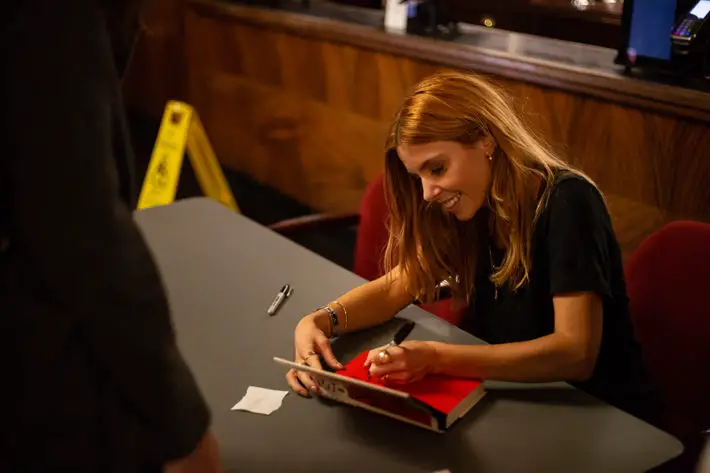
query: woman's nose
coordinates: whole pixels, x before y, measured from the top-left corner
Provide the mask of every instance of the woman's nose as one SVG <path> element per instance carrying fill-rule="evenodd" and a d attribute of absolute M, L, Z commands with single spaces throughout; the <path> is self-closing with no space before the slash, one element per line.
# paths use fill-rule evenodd
<path fill-rule="evenodd" d="M 430 202 L 436 199 L 441 192 L 441 188 L 434 184 L 429 182 L 428 180 L 422 179 L 423 195 L 424 200 Z"/>

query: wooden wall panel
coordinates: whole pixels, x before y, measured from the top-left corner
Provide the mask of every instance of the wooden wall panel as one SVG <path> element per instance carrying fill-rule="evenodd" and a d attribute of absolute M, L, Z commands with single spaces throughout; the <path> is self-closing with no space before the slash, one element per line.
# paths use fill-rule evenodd
<path fill-rule="evenodd" d="M 188 16 L 187 35 L 198 40 L 188 43 L 190 98 L 204 117 L 222 160 L 227 164 L 248 172 L 320 210 L 338 211 L 355 209 L 368 177 L 381 167 L 385 132 L 392 115 L 411 86 L 421 78 L 444 67 L 407 58 L 354 47 L 192 14 Z M 706 126 L 692 122 L 527 83 L 492 77 L 510 93 L 521 112 L 566 159 L 588 172 L 606 192 L 679 215 L 708 216 L 710 204 L 705 186 L 710 179 L 710 151 L 701 146 L 709 137 Z M 251 130 L 248 134 L 233 130 L 237 124 Z M 297 186 L 290 179 L 296 175 L 306 183 Z M 236 149 L 249 160 L 235 157 Z"/>
<path fill-rule="evenodd" d="M 220 24 L 196 18 L 188 24 L 192 32 L 201 38 L 200 42 L 191 42 L 187 47 L 190 64 L 190 101 L 199 111 L 217 154 L 224 165 L 233 169 L 247 172 L 257 179 L 319 209 L 330 211 L 356 211 L 364 186 L 380 171 L 385 129 L 381 116 L 379 95 L 370 93 L 378 80 L 377 56 L 350 48 L 292 37 L 277 32 Z M 201 53 L 205 47 L 221 53 L 205 55 Z M 224 40 L 231 41 L 224 47 Z"/>
<path fill-rule="evenodd" d="M 241 78 L 226 76 L 214 76 L 207 85 L 208 99 L 201 103 L 205 118 L 205 125 L 213 139 L 213 144 L 223 163 L 231 168 L 247 172 L 258 180 L 266 183 L 317 208 L 328 211 L 355 211 L 365 185 L 381 170 L 377 158 L 382 145 L 382 128 L 379 122 L 351 112 L 335 112 L 323 103 L 267 85 L 256 84 Z M 354 140 L 359 146 L 352 146 Z M 363 155 L 373 156 L 363 159 Z"/>
<path fill-rule="evenodd" d="M 355 211 L 368 181 L 383 169 L 383 148 L 387 128 L 405 93 L 420 79 L 447 66 L 393 54 L 257 26 L 221 17 L 213 17 L 188 8 L 186 24 L 189 100 L 199 111 L 222 164 L 243 171 L 318 210 L 333 212 Z M 708 127 L 700 122 L 612 102 L 600 98 L 507 78 L 488 76 L 507 90 L 523 117 L 548 140 L 553 148 L 596 180 L 608 198 L 620 242 L 628 253 L 641 239 L 669 220 L 680 218 L 710 220 L 710 155 Z"/>
<path fill-rule="evenodd" d="M 186 43 L 189 72 L 189 98 L 201 116 L 221 162 L 232 169 L 243 171 L 317 209 L 338 212 L 356 210 L 367 182 L 383 169 L 383 155 L 387 126 L 410 85 L 438 68 L 403 58 L 392 59 L 384 55 L 339 44 L 311 40 L 283 33 L 217 21 L 195 15 L 188 15 L 188 36 L 200 39 Z"/>

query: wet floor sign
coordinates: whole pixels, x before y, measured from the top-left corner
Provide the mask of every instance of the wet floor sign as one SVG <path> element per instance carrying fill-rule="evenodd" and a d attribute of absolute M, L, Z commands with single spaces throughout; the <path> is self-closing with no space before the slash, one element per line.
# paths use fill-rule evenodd
<path fill-rule="evenodd" d="M 166 106 L 138 202 L 138 210 L 172 203 L 175 197 L 186 150 L 198 181 L 205 195 L 221 203 L 235 212 L 239 210 L 228 183 L 217 160 L 197 113 L 190 105 L 176 101 L 170 101 Z"/>

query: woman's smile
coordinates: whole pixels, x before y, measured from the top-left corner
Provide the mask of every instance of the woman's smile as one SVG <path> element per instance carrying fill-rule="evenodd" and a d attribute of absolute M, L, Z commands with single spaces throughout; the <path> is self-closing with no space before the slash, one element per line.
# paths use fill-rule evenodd
<path fill-rule="evenodd" d="M 448 198 L 445 200 L 441 201 L 441 205 L 445 208 L 444 209 L 450 212 L 453 212 L 456 206 L 460 201 L 461 197 L 461 193 L 457 192 L 452 196 Z"/>

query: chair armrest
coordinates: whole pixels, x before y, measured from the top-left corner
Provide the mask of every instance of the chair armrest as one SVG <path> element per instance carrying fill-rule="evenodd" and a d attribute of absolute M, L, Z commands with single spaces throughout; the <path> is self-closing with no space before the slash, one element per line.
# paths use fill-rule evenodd
<path fill-rule="evenodd" d="M 297 232 L 318 229 L 327 229 L 328 227 L 343 226 L 351 226 L 359 224 L 359 214 L 327 214 L 321 213 L 296 217 L 279 221 L 268 226 L 272 230 L 283 235 L 291 234 Z"/>

